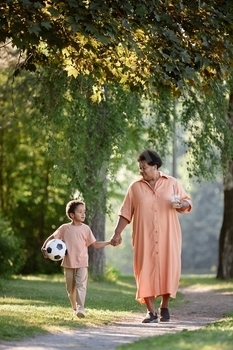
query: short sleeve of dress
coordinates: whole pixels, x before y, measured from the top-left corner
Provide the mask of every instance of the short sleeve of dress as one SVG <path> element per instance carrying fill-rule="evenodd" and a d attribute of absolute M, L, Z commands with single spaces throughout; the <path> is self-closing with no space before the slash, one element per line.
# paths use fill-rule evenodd
<path fill-rule="evenodd" d="M 192 202 L 190 197 L 186 192 L 180 183 L 177 180 L 178 194 L 179 194 L 181 199 L 186 200 L 189 204 L 190 205 L 187 209 L 182 211 L 178 209 L 177 210 L 178 212 L 183 214 L 185 213 L 189 213 L 192 209 Z"/>

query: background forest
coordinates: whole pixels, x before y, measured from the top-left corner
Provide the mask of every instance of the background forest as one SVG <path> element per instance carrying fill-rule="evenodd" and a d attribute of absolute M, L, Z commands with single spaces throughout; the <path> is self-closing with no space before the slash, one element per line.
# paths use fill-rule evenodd
<path fill-rule="evenodd" d="M 1 91 L 2 101 L 1 105 L 2 125 L 0 130 L 1 136 L 1 190 L 0 194 L 3 217 L 1 219 L 1 239 L 3 250 L 5 244 L 7 250 L 6 240 L 13 240 L 15 244 L 10 244 L 10 249 L 16 249 L 12 259 L 12 251 L 9 251 L 9 266 L 19 273 L 52 272 L 60 270 L 59 264 L 44 260 L 40 252 L 40 247 L 44 239 L 49 235 L 62 223 L 67 221 L 65 214 L 65 204 L 70 198 L 70 181 L 66 173 L 60 176 L 56 169 L 63 165 L 70 151 L 68 145 L 62 144 L 63 149 L 48 148 L 47 140 L 56 133 L 59 137 L 63 137 L 65 119 L 61 118 L 56 125 L 52 125 L 52 121 L 48 124 L 47 117 L 43 115 L 43 95 L 40 91 L 43 87 L 33 75 L 26 73 L 15 81 L 2 69 L 1 78 Z M 221 179 L 217 182 L 204 182 L 200 183 L 190 178 L 187 169 L 184 149 L 178 134 L 175 149 L 175 156 L 164 156 L 164 165 L 162 170 L 170 174 L 174 172 L 193 199 L 194 209 L 190 215 L 180 215 L 183 232 L 183 270 L 191 272 L 200 271 L 207 272 L 215 272 L 218 258 L 218 238 L 222 220 L 223 200 Z M 111 237 L 117 217 L 117 213 L 125 192 L 132 179 L 136 179 L 138 175 L 136 157 L 140 149 L 139 140 L 143 143 L 143 139 L 148 133 L 142 122 L 138 126 L 138 132 L 134 124 L 133 133 L 129 133 L 128 138 L 129 150 L 124 144 L 121 155 L 116 157 L 111 166 L 118 170 L 116 174 L 109 177 L 107 183 L 108 201 L 106 218 L 106 239 Z M 130 226 L 125 229 L 123 244 L 118 248 L 109 247 L 105 250 L 107 265 L 124 273 L 132 273 L 132 255 Z M 124 105 L 124 109 L 139 115 L 134 97 L 131 102 L 127 102 L 128 106 Z M 78 127 L 77 132 L 86 137 L 84 130 Z M 172 141 L 166 146 L 170 151 L 174 146 Z M 74 161 L 77 173 L 80 165 L 79 161 Z M 82 153 L 78 140 L 77 149 L 77 154 Z M 8 271 L 7 264 L 3 264 L 4 270 Z M 157 152 L 165 153 L 162 147 Z M 118 105 L 116 112 L 122 113 Z M 74 196 L 79 196 L 79 192 L 74 192 Z M 75 125 L 71 119 L 71 124 L 74 129 Z M 142 120 L 148 117 L 142 114 Z M 62 163 L 62 155 L 63 151 L 65 155 Z M 42 102 L 37 99 L 39 95 Z M 173 162 L 176 166 L 175 171 Z"/>
<path fill-rule="evenodd" d="M 99 241 L 111 237 L 120 203 L 127 187 L 137 174 L 136 156 L 145 148 L 155 148 L 164 161 L 163 171 L 178 177 L 194 201 L 194 210 L 189 216 L 180 216 L 183 232 L 183 271 L 217 271 L 217 278 L 228 279 L 233 277 L 233 72 L 233 6 L 231 0 L 202 2 L 198 1 L 125 1 L 74 0 L 54 1 L 8 0 L 1 3 L 0 60 L 0 274 L 6 276 L 16 273 L 52 273 L 60 270 L 59 264 L 44 260 L 40 251 L 41 244 L 61 223 L 66 222 L 65 205 L 72 198 L 84 199 L 87 207 L 87 222 Z M 94 277 L 104 277 L 106 262 L 126 273 L 132 264 L 129 226 L 123 245 L 118 248 L 109 247 L 105 250 L 89 249 L 90 271 Z"/>

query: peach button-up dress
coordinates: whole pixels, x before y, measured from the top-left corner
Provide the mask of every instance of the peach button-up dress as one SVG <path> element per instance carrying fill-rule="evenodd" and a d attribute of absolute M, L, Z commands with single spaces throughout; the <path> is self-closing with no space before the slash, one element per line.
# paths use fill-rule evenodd
<path fill-rule="evenodd" d="M 181 246 L 182 242 L 181 229 L 178 217 L 179 210 L 172 207 L 171 202 L 171 196 L 174 192 L 190 203 L 190 207 L 182 213 L 189 212 L 192 207 L 191 199 L 176 178 L 160 173 L 160 176 L 155 185 L 154 189 L 142 178 L 132 183 L 129 187 L 122 205 L 118 214 L 127 219 L 133 225 L 132 239 L 134 255 L 134 273 L 137 287 L 136 298 L 139 302 L 144 303 L 144 297 L 158 296 L 166 294 L 170 294 L 175 299 L 178 288 L 179 281 L 181 273 Z"/>

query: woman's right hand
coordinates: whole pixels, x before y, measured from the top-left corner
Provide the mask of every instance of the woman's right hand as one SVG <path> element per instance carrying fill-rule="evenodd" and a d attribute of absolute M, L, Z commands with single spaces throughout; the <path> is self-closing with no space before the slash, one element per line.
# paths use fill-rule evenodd
<path fill-rule="evenodd" d="M 122 240 L 121 234 L 117 233 L 116 233 L 112 236 L 111 241 L 111 245 L 114 246 L 119 246 L 117 245 L 121 244 Z"/>

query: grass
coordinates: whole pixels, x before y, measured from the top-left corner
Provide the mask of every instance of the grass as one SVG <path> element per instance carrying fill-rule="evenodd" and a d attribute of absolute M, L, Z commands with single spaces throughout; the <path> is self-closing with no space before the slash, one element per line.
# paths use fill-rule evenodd
<path fill-rule="evenodd" d="M 77 318 L 73 318 L 70 303 L 66 294 L 64 278 L 62 274 L 53 276 L 17 276 L 8 280 L 2 281 L 0 288 L 0 340 L 11 340 L 20 339 L 48 332 L 57 331 L 60 329 L 76 329 L 77 327 L 98 326 L 112 322 L 140 309 L 140 305 L 134 302 L 135 288 L 133 277 L 123 278 L 118 281 L 113 283 L 107 282 L 89 282 L 87 291 L 86 308 L 87 314 L 91 314 L 91 317 L 80 319 L 77 323 Z"/>
<path fill-rule="evenodd" d="M 101 282 L 89 281 L 87 292 L 86 304 L 87 318 L 81 319 L 73 318 L 71 309 L 65 288 L 64 276 L 60 274 L 51 276 L 44 275 L 36 276 L 16 276 L 8 280 L 1 281 L 0 288 L 0 340 L 16 340 L 56 331 L 77 329 L 77 327 L 98 326 L 111 323 L 128 316 L 133 313 L 145 313 L 145 307 L 135 301 L 135 284 L 133 276 L 121 276 L 114 282 Z M 233 337 L 233 311 L 226 318 L 201 330 L 195 331 L 184 331 L 180 333 L 153 337 L 127 345 L 118 347 L 119 350 L 126 350 L 158 347 L 162 350 L 192 350 L 228 350 L 232 349 Z M 206 276 L 198 277 L 194 276 L 183 276 L 180 285 L 185 286 L 194 285 L 198 287 L 204 286 L 221 291 L 233 292 L 233 281 L 225 282 L 219 282 L 214 277 Z M 172 308 L 178 307 L 184 301 L 181 293 L 178 293 L 177 298 L 172 303 Z"/>
<path fill-rule="evenodd" d="M 113 282 L 102 281 L 102 282 L 89 281 L 87 291 L 87 295 L 85 309 L 88 316 L 84 319 L 73 318 L 69 300 L 66 293 L 64 278 L 62 274 L 51 276 L 46 275 L 34 276 L 16 276 L 8 280 L 2 281 L 0 288 L 0 340 L 16 340 L 50 332 L 55 332 L 64 329 L 72 330 L 78 327 L 99 326 L 110 323 L 128 316 L 134 312 L 140 312 L 145 313 L 145 307 L 135 301 L 135 294 L 136 288 L 133 276 L 124 276 L 118 277 L 117 281 Z M 182 298 L 181 292 L 173 303 L 177 305 L 181 302 Z"/>
<path fill-rule="evenodd" d="M 210 287 L 212 291 L 213 290 L 218 290 L 218 292 L 222 292 L 227 291 L 233 293 L 233 281 L 232 279 L 227 281 L 221 281 L 217 279 L 212 275 L 203 275 L 199 276 L 195 275 L 183 275 L 180 282 L 180 287 L 193 286 L 199 287 L 201 288 L 206 287 Z"/>

